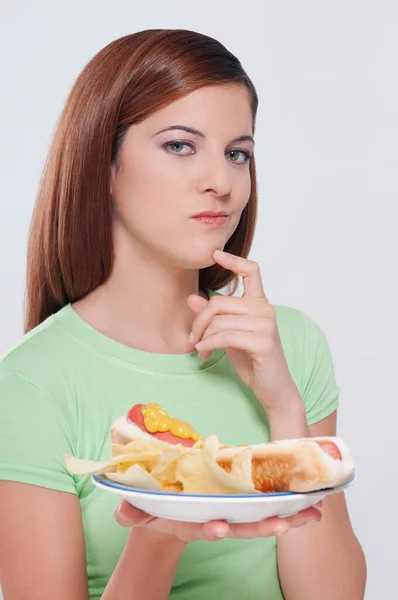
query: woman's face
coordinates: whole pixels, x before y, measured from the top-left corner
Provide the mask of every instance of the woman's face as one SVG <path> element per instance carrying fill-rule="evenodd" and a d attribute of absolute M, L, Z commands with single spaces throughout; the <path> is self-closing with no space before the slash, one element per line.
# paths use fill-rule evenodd
<path fill-rule="evenodd" d="M 249 160 L 254 144 L 250 137 L 252 133 L 252 116 L 248 93 L 245 87 L 233 84 L 202 88 L 176 101 L 128 129 L 121 149 L 120 170 L 112 172 L 112 194 L 115 206 L 114 234 L 116 250 L 120 239 L 147 256 L 152 255 L 158 260 L 177 267 L 199 269 L 215 264 L 212 256 L 215 249 L 222 249 L 237 227 L 242 212 L 248 201 L 251 188 Z M 206 211 L 223 212 L 226 216 L 215 221 L 193 217 Z"/>

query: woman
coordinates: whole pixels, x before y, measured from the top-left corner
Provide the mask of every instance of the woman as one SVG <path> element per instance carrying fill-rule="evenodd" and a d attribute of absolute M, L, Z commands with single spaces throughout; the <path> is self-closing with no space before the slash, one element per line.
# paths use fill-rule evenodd
<path fill-rule="evenodd" d="M 247 259 L 253 236 L 257 203 L 253 137 L 257 104 L 256 92 L 238 60 L 217 41 L 197 33 L 179 30 L 149 30 L 116 40 L 97 54 L 81 72 L 66 103 L 49 154 L 33 216 L 28 253 L 26 336 L 4 356 L 0 365 L 0 399 L 3 418 L 0 427 L 0 575 L 5 600 L 88 599 L 185 599 L 221 598 L 314 600 L 363 598 L 366 562 L 351 527 L 343 493 L 326 499 L 321 523 L 319 507 L 286 519 L 271 519 L 255 524 L 229 525 L 223 522 L 191 524 L 153 519 L 124 503 L 116 507 L 115 497 L 93 488 L 89 477 L 72 477 L 63 466 L 64 453 L 99 460 L 109 458 L 109 424 L 135 404 L 157 401 L 172 414 L 190 422 L 203 435 L 216 432 L 225 444 L 256 443 L 274 439 L 336 434 L 337 390 L 328 345 L 316 324 L 297 310 L 269 305 L 257 265 Z M 217 293 L 220 288 L 235 281 L 242 275 L 245 293 L 239 298 Z"/>

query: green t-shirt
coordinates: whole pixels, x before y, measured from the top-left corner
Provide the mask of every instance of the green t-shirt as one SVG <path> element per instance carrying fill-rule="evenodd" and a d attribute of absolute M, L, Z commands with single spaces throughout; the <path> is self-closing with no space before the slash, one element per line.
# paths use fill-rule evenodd
<path fill-rule="evenodd" d="M 269 428 L 265 413 L 251 390 L 239 379 L 222 349 L 214 351 L 208 360 L 202 361 L 195 353 L 180 355 L 153 354 L 127 347 L 101 334 L 81 319 L 69 304 L 22 338 L 0 361 L 0 479 L 27 483 L 78 495 L 81 505 L 85 537 L 90 598 L 100 598 L 125 544 L 128 531 L 116 523 L 113 513 L 119 498 L 93 486 L 89 476 L 72 476 L 65 469 L 62 456 L 69 454 L 97 461 L 107 460 L 110 456 L 110 426 L 113 420 L 126 413 L 136 403 L 157 402 L 172 415 L 187 421 L 202 435 L 216 433 L 224 443 L 233 445 L 243 443 L 251 444 L 269 441 Z M 276 541 L 273 537 L 267 539 L 204 541 L 191 542 L 182 555 L 170 594 L 171 600 L 265 600 L 283 599 L 277 572 Z M 338 406 L 338 394 L 329 347 L 320 328 L 303 313 L 287 307 L 275 307 L 281 339 L 291 374 L 306 404 L 308 424 L 312 424 L 331 414 Z"/>

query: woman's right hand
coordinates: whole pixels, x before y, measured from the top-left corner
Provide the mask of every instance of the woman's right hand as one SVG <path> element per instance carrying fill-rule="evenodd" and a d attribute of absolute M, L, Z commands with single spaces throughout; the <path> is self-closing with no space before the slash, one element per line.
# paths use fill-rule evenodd
<path fill-rule="evenodd" d="M 151 531 L 170 536 L 170 540 L 177 539 L 184 542 L 199 540 L 216 541 L 223 538 L 248 539 L 262 537 L 268 537 L 285 534 L 292 528 L 299 527 L 313 521 L 319 521 L 322 516 L 321 512 L 317 507 L 312 507 L 286 518 L 273 517 L 254 523 L 247 523 L 231 524 L 221 520 L 204 523 L 193 523 L 170 520 L 154 517 L 132 506 L 126 501 L 122 499 L 114 513 L 117 521 L 121 526 L 131 528 L 144 527 Z"/>

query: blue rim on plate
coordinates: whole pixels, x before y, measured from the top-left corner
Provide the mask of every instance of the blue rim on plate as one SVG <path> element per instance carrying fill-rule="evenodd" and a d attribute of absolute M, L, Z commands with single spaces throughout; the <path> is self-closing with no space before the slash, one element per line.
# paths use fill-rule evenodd
<path fill-rule="evenodd" d="M 105 479 L 98 475 L 93 474 L 91 478 L 102 486 L 123 491 L 134 492 L 146 495 L 157 496 L 177 497 L 204 498 L 257 498 L 287 496 L 304 495 L 314 493 L 319 493 L 331 490 L 337 490 L 353 482 L 355 478 L 355 474 L 346 482 L 343 485 L 336 488 L 326 488 L 310 492 L 281 492 L 269 493 L 247 494 L 198 494 L 174 492 L 157 491 L 135 488 Z"/>

